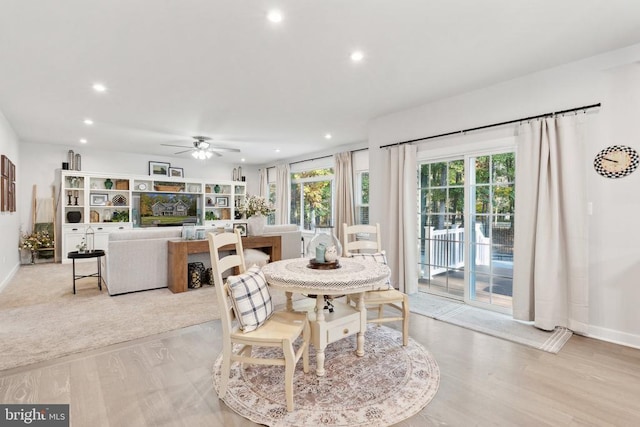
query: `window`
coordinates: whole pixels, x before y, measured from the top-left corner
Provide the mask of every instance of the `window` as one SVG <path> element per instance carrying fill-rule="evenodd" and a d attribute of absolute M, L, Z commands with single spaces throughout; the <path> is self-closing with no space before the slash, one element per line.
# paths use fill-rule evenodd
<path fill-rule="evenodd" d="M 268 201 L 273 205 L 271 206 L 275 206 L 276 200 L 276 186 L 275 182 L 271 183 L 271 181 L 268 185 Z M 268 225 L 274 225 L 275 223 L 275 212 L 273 212 L 268 215 L 266 220 Z"/>
<path fill-rule="evenodd" d="M 324 168 L 292 173 L 291 176 L 291 198 L 290 221 L 293 224 L 297 224 L 303 230 L 314 230 L 316 224 L 321 225 L 332 225 L 333 215 L 333 185 L 334 175 L 333 168 Z"/>
<path fill-rule="evenodd" d="M 369 172 L 367 171 L 357 172 L 356 179 L 356 192 L 355 196 L 356 206 L 356 224 L 369 224 Z"/>

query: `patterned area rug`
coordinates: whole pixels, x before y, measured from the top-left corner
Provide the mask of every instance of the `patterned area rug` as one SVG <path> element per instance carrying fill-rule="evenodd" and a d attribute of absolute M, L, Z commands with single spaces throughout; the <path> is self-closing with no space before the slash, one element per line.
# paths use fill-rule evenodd
<path fill-rule="evenodd" d="M 272 426 L 386 426 L 394 424 L 406 419 L 417 413 L 431 401 L 437 392 L 440 375 L 436 361 L 425 348 L 410 338 L 408 347 L 401 346 L 402 334 L 390 328 L 369 326 L 365 336 L 365 354 L 362 358 L 355 355 L 355 336 L 331 344 L 326 348 L 325 377 L 315 376 L 315 351 L 311 347 L 310 358 L 310 372 L 305 375 L 302 371 L 302 360 L 298 364 L 294 379 L 294 396 L 295 410 L 287 413 L 284 388 L 284 367 L 252 365 L 246 365 L 243 371 L 238 363 L 232 365 L 228 391 L 223 400 L 229 407 L 242 416 L 260 424 Z M 213 373 L 214 389 L 218 392 L 222 359 L 221 354 L 214 364 Z M 263 348 L 254 348 L 254 352 L 266 356 L 279 350 Z"/>

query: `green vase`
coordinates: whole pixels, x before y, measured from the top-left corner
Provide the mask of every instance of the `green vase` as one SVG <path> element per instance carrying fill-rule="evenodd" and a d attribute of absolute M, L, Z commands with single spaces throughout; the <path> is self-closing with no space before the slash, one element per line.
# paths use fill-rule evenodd
<path fill-rule="evenodd" d="M 109 190 L 112 189 L 113 183 L 109 178 L 107 178 L 104 183 L 105 189 Z"/>
<path fill-rule="evenodd" d="M 220 186 L 216 184 L 214 187 L 214 191 L 215 193 L 219 193 L 220 191 Z"/>

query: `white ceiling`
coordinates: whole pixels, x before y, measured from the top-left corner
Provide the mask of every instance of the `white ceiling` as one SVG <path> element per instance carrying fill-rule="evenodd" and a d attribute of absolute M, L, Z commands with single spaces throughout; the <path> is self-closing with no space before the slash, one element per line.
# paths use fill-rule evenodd
<path fill-rule="evenodd" d="M 190 135 L 212 136 L 216 145 L 238 148 L 243 152 L 209 160 L 236 162 L 243 156 L 249 164 L 261 164 L 367 140 L 367 123 L 373 118 L 589 56 L 640 42 L 640 0 L 277 0 L 62 0 L 0 0 L 0 108 L 22 141 L 80 147 L 79 138 L 86 138 L 91 148 L 171 156 L 178 149 L 160 145 L 166 143 L 190 145 Z M 286 16 L 279 26 L 266 20 L 266 13 L 275 6 Z M 353 64 L 348 57 L 353 49 L 362 49 L 366 56 L 362 63 Z M 105 94 L 95 94 L 90 85 L 101 81 L 110 89 Z M 92 127 L 82 124 L 87 116 L 96 122 Z M 324 136 L 328 131 L 334 136 L 329 142 Z"/>

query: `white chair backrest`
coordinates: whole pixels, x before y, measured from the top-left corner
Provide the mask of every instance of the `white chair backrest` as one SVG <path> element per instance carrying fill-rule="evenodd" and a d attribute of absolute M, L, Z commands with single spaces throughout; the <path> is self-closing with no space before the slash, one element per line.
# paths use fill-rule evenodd
<path fill-rule="evenodd" d="M 343 256 L 347 257 L 355 253 L 365 253 L 378 252 L 382 251 L 380 228 L 379 222 L 374 225 L 355 225 L 349 226 L 345 223 L 343 223 Z M 361 238 L 364 234 L 368 234 L 368 239 L 364 239 L 358 240 L 359 235 Z"/>
<path fill-rule="evenodd" d="M 208 233 L 207 237 L 209 244 L 213 278 L 221 314 L 221 318 L 223 329 L 223 336 L 225 339 L 229 337 L 235 317 L 232 304 L 230 300 L 228 287 L 222 276 L 227 270 L 238 267 L 240 273 L 244 273 L 246 269 L 245 264 L 241 236 L 238 229 L 233 233 L 222 233 L 220 234 Z M 235 252 L 222 257 L 220 257 L 220 248 L 229 245 L 235 245 Z"/>

